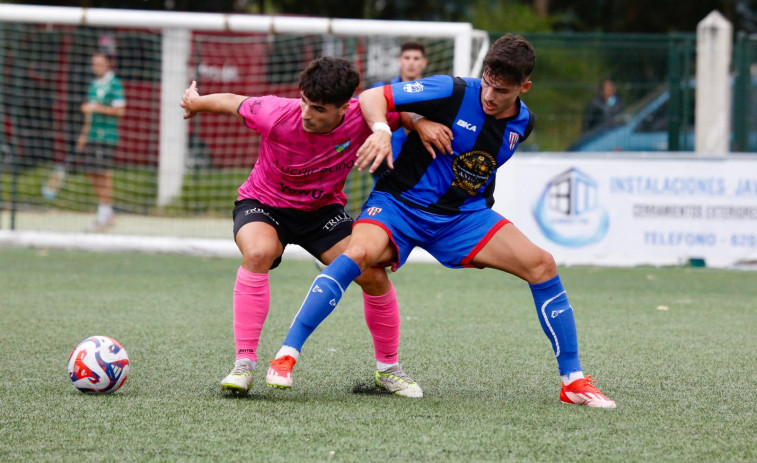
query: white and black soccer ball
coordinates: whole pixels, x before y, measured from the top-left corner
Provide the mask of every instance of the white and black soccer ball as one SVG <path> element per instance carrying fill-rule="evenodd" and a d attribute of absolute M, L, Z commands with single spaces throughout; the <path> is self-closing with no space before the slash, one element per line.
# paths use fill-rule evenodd
<path fill-rule="evenodd" d="M 129 360 L 126 350 L 115 340 L 106 336 L 92 336 L 81 341 L 73 350 L 68 360 L 68 373 L 74 387 L 83 392 L 97 394 L 114 392 L 122 386 L 129 373 Z"/>

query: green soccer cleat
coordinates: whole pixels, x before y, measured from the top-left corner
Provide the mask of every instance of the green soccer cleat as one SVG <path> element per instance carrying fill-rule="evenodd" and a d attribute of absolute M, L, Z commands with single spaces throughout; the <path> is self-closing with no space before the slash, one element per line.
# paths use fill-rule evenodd
<path fill-rule="evenodd" d="M 230 374 L 225 377 L 221 382 L 221 387 L 222 391 L 240 395 L 246 395 L 251 386 L 253 378 L 254 366 L 251 360 L 246 358 L 243 358 L 236 361 L 233 369 Z"/>
<path fill-rule="evenodd" d="M 376 385 L 380 388 L 400 396 L 414 398 L 422 398 L 423 394 L 422 390 L 418 384 L 414 381 L 405 373 L 400 365 L 396 365 L 383 372 L 376 370 L 375 375 Z"/>

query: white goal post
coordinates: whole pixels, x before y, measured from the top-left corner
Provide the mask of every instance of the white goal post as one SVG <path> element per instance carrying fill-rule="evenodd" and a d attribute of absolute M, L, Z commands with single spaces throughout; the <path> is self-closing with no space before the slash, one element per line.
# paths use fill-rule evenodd
<path fill-rule="evenodd" d="M 250 46 L 250 54 L 272 52 L 272 46 L 293 38 L 295 45 L 285 44 L 290 49 L 302 43 L 302 37 L 315 37 L 319 44 L 300 57 L 323 55 L 343 56 L 360 62 L 365 86 L 372 81 L 388 79 L 397 72 L 397 56 L 401 39 L 417 39 L 436 48 L 439 60 L 428 68 L 433 73 L 448 73 L 460 76 L 480 76 L 484 56 L 489 46 L 489 34 L 474 29 L 470 23 L 370 20 L 239 14 L 227 14 L 0 4 L 0 40 L 10 43 L 0 44 L 0 104 L 9 102 L 22 90 L 29 94 L 32 90 L 23 88 L 26 75 L 24 54 L 35 55 L 27 63 L 48 68 L 59 67 L 44 77 L 48 83 L 61 76 L 70 80 L 74 74 L 86 72 L 83 42 L 90 43 L 93 38 L 62 40 L 60 45 L 53 36 L 44 38 L 34 47 L 48 47 L 41 55 L 36 48 L 27 51 L 11 43 L 20 36 L 29 41 L 38 33 L 113 35 L 113 31 L 131 34 L 150 35 L 149 40 L 139 39 L 149 53 L 129 52 L 128 57 L 118 56 L 117 75 L 126 66 L 131 76 L 152 75 L 127 82 L 127 120 L 133 107 L 155 114 L 149 120 L 141 115 L 124 130 L 132 139 L 128 143 L 149 146 L 138 153 L 142 177 L 135 176 L 135 195 L 142 197 L 151 196 L 151 205 L 133 205 L 123 198 L 121 209 L 137 215 L 148 209 L 151 221 L 164 210 L 174 211 L 185 193 L 188 170 L 199 161 L 193 157 L 217 146 L 192 148 L 197 132 L 210 129 L 187 124 L 177 103 L 190 80 L 210 76 L 217 82 L 225 82 L 239 76 L 239 70 L 226 63 L 240 47 Z M 39 110 L 15 110 L 16 102 L 8 115 L 0 114 L 0 125 L 10 126 L 24 117 L 27 146 L 37 130 L 55 129 L 64 133 L 37 150 L 52 152 L 59 161 L 76 136 L 75 97 L 58 95 L 58 91 L 84 88 L 84 77 L 79 77 L 82 83 L 49 85 L 56 97 L 66 99 L 44 125 L 33 120 L 42 113 L 49 95 L 33 96 Z M 230 91 L 252 95 L 272 93 L 290 96 L 292 83 L 305 63 L 284 57 L 277 71 L 270 62 L 267 69 L 253 71 L 262 74 L 277 72 L 288 77 L 266 77 L 274 84 L 252 88 L 204 86 L 205 92 Z M 51 210 L 50 204 L 33 197 L 26 204 L 25 210 Z M 53 204 L 54 212 L 83 211 L 85 206 L 73 205 L 73 199 L 63 206 Z M 70 232 L 72 227 L 49 228 L 50 219 L 46 228 L 20 227 L 33 232 Z M 202 45 L 204 53 L 219 50 L 212 65 L 202 62 L 198 50 Z M 144 99 L 133 106 L 128 94 L 136 89 L 143 91 Z M 58 46 L 67 53 L 80 53 L 77 57 L 67 56 L 55 62 Z M 15 140 L 0 133 L 0 148 Z M 91 196 L 83 185 L 79 196 L 91 202 Z M 218 129 L 217 138 L 230 138 L 222 129 Z M 215 166 L 229 167 L 224 158 Z M 143 181 L 149 168 L 152 180 Z M 136 236 L 135 226 L 125 233 Z M 119 43 L 119 53 L 129 45 Z M 147 235 L 159 235 L 163 232 L 147 231 Z M 242 141 L 224 150 L 233 151 Z M 0 157 L 0 183 L 3 163 Z M 33 27 L 32 33 L 21 25 Z M 215 237 L 201 234 L 196 238 Z M 75 116 L 70 122 L 65 114 Z"/>

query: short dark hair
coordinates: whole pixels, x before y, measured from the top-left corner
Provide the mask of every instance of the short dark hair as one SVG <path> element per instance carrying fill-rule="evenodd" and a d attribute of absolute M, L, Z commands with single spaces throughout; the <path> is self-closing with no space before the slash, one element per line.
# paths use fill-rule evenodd
<path fill-rule="evenodd" d="M 520 84 L 526 81 L 531 74 L 535 66 L 535 53 L 533 47 L 526 39 L 519 35 L 511 34 L 506 34 L 495 41 L 487 53 L 484 59 L 483 65 L 485 73 L 497 79 L 500 79 L 512 84 Z"/>
<path fill-rule="evenodd" d="M 346 59 L 331 57 L 321 57 L 310 62 L 299 78 L 299 87 L 303 94 L 311 101 L 323 104 L 333 104 L 337 106 L 342 106 L 353 96 L 360 82 L 360 75 L 352 63 Z"/>
<path fill-rule="evenodd" d="M 425 57 L 425 47 L 421 42 L 413 40 L 408 40 L 402 44 L 400 54 L 408 50 L 419 50 Z"/>

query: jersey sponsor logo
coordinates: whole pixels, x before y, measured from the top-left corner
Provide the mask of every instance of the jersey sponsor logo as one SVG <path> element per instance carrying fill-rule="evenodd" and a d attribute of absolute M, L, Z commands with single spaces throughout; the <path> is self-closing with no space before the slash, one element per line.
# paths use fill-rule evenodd
<path fill-rule="evenodd" d="M 274 158 L 274 165 L 284 174 L 295 176 L 304 176 L 321 173 L 332 173 L 341 172 L 347 170 L 351 170 L 355 162 L 354 160 L 343 161 L 333 165 L 325 167 L 296 167 L 280 164 L 278 160 Z"/>
<path fill-rule="evenodd" d="M 373 216 L 376 215 L 382 211 L 382 208 L 374 207 L 369 207 L 366 211 L 366 212 L 369 216 Z"/>
<path fill-rule="evenodd" d="M 476 132 L 477 128 L 477 126 L 471 124 L 461 119 L 457 119 L 456 125 L 471 131 Z"/>
<path fill-rule="evenodd" d="M 353 222 L 352 218 L 346 213 L 341 213 L 336 216 L 330 219 L 322 228 L 327 231 L 331 231 L 338 225 L 345 222 Z"/>
<path fill-rule="evenodd" d="M 496 159 L 491 155 L 483 151 L 475 150 L 461 154 L 452 161 L 452 166 L 455 179 L 452 183 L 452 185 L 460 188 L 472 196 L 478 194 L 480 189 L 485 185 L 496 168 Z"/>
<path fill-rule="evenodd" d="M 519 136 L 516 132 L 511 132 L 509 136 L 509 146 L 510 150 L 514 150 L 519 140 Z"/>
<path fill-rule="evenodd" d="M 350 140 L 342 140 L 344 141 L 340 141 L 337 145 L 335 145 L 336 152 L 340 153 L 347 149 L 350 145 Z"/>
<path fill-rule="evenodd" d="M 423 83 L 416 81 L 412 82 L 410 82 L 403 85 L 402 89 L 406 92 L 409 93 L 413 93 L 422 92 L 424 89 Z"/>
<path fill-rule="evenodd" d="M 256 207 L 252 208 L 244 211 L 244 215 L 246 216 L 254 214 L 257 214 L 265 216 L 272 220 L 276 225 L 279 225 L 279 222 L 274 218 L 266 211 L 260 208 Z"/>
<path fill-rule="evenodd" d="M 306 196 L 310 196 L 314 199 L 318 199 L 322 198 L 324 194 L 324 190 L 312 189 L 296 189 L 279 182 L 281 192 L 288 194 Z"/>

